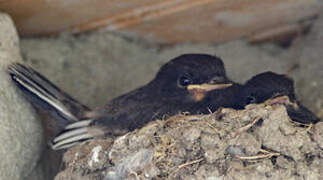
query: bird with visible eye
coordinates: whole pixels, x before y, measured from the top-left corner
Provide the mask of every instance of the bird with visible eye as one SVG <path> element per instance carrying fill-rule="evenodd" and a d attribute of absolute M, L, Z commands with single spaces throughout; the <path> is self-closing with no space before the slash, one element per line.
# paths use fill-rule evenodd
<path fill-rule="evenodd" d="M 9 67 L 9 72 L 13 80 L 17 85 L 38 108 L 49 111 L 54 118 L 56 126 L 61 130 L 52 142 L 52 148 L 56 150 L 68 148 L 87 140 L 99 137 L 113 136 L 117 136 L 141 127 L 153 120 L 183 112 L 188 112 L 192 114 L 209 113 L 209 110 L 214 111 L 221 106 L 228 107 L 233 106 L 235 102 L 233 98 L 238 86 L 227 78 L 222 60 L 218 57 L 204 54 L 185 54 L 171 60 L 160 68 L 154 79 L 147 84 L 130 92 L 115 98 L 106 105 L 93 110 L 78 102 L 52 84 L 44 77 L 32 69 L 19 64 L 15 64 Z"/>
<path fill-rule="evenodd" d="M 277 74 L 272 72 L 264 72 L 253 77 L 245 83 L 239 96 L 239 108 L 243 108 L 250 104 L 257 104 L 261 103 L 272 104 L 282 104 L 286 106 L 287 112 L 289 116 L 293 121 L 304 124 L 312 123 L 316 123 L 321 120 L 313 113 L 301 104 L 297 99 L 294 90 L 294 84 L 293 80 L 284 75 Z"/>
<path fill-rule="evenodd" d="M 188 86 L 189 85 L 193 83 L 193 81 L 189 78 L 185 76 L 181 76 L 178 80 L 179 86 L 183 87 L 183 88 Z"/>

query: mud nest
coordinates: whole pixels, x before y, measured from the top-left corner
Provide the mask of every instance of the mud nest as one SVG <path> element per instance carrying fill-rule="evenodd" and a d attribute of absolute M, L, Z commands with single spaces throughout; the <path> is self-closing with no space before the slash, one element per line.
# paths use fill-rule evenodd
<path fill-rule="evenodd" d="M 64 160 L 63 170 L 56 176 L 56 180 L 92 180 L 97 179 L 112 180 L 133 179 L 137 180 L 156 179 L 205 179 L 210 180 L 233 179 L 249 180 L 256 179 L 322 179 L 323 175 L 323 122 L 312 125 L 297 124 L 291 121 L 283 105 L 260 105 L 249 105 L 245 110 L 221 109 L 208 115 L 190 115 L 180 114 L 164 120 L 155 121 L 142 128 L 115 139 L 104 139 L 87 142 L 71 149 L 64 154 Z"/>

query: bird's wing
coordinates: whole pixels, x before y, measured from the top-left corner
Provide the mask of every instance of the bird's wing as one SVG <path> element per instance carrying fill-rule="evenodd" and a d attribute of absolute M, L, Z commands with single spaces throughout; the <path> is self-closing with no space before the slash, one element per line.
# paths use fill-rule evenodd
<path fill-rule="evenodd" d="M 10 65 L 8 69 L 10 75 L 12 79 L 16 84 L 23 92 L 31 103 L 39 109 L 43 111 L 47 111 L 50 115 L 54 116 L 54 118 L 57 122 L 55 123 L 63 127 L 72 122 L 78 121 L 85 112 L 89 111 L 89 108 L 73 99 L 73 98 L 61 90 L 43 76 L 31 68 L 18 63 Z"/>
<path fill-rule="evenodd" d="M 96 112 L 97 117 L 73 123 L 66 126 L 64 130 L 56 136 L 52 142 L 51 147 L 55 150 L 66 149 L 79 144 L 85 141 L 90 140 L 95 138 L 106 137 L 113 137 L 123 135 L 128 132 L 138 128 L 140 128 L 147 124 L 151 121 L 157 118 L 156 114 L 160 113 L 161 109 L 156 107 L 157 106 L 153 104 L 161 104 L 156 101 L 151 101 L 150 103 L 140 102 L 128 96 L 118 100 L 113 101 L 102 109 L 98 109 Z"/>

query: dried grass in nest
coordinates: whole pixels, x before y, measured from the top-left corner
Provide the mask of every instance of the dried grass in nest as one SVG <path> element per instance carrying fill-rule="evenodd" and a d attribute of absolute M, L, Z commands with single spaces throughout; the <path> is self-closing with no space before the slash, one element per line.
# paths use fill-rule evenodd
<path fill-rule="evenodd" d="M 286 135 L 282 134 L 281 138 L 288 141 L 296 135 L 301 136 L 306 136 L 314 131 L 313 125 L 307 125 L 292 123 L 288 120 L 286 110 L 280 105 L 269 105 L 263 104 L 249 107 L 248 109 L 238 111 L 230 109 L 221 109 L 214 113 L 206 115 L 194 115 L 180 114 L 161 121 L 153 122 L 141 129 L 127 134 L 124 138 L 126 143 L 113 151 L 120 154 L 115 158 L 122 158 L 119 160 L 115 160 L 111 166 L 117 166 L 117 163 L 132 156 L 141 149 L 148 149 L 152 151 L 152 156 L 151 160 L 148 164 L 148 169 L 142 169 L 134 173 L 129 170 L 131 176 L 137 179 L 148 179 L 145 177 L 149 169 L 157 169 L 157 174 L 151 176 L 157 179 L 178 179 L 196 176 L 202 178 L 197 174 L 200 169 L 207 168 L 216 168 L 218 173 L 216 176 L 231 177 L 235 177 L 247 172 L 254 176 L 253 171 L 258 171 L 256 166 L 264 166 L 269 165 L 273 157 L 283 158 L 287 155 L 292 157 L 294 150 L 290 151 L 284 147 L 281 150 L 279 146 L 268 147 L 262 144 L 268 141 L 280 141 L 280 136 L 276 139 L 268 139 L 268 136 L 263 136 L 263 131 L 267 131 L 268 135 L 271 136 L 271 129 L 281 125 L 284 128 L 290 128 L 289 132 L 293 132 L 293 134 Z M 143 145 L 131 144 L 131 142 L 140 143 L 142 141 L 133 141 L 134 137 L 140 140 L 148 141 L 152 144 L 143 143 Z M 269 167 L 271 173 L 276 173 L 277 169 L 274 164 Z M 273 120 L 272 113 L 277 118 Z M 309 142 L 305 143 L 310 143 L 314 147 L 315 143 Z M 291 146 L 290 147 L 298 151 L 300 150 Z M 311 138 L 303 139 L 304 142 Z M 262 119 L 263 123 L 257 123 Z M 234 147 L 229 151 L 227 148 Z M 258 177 L 262 178 L 261 172 Z M 280 115 L 283 120 L 280 120 Z"/>

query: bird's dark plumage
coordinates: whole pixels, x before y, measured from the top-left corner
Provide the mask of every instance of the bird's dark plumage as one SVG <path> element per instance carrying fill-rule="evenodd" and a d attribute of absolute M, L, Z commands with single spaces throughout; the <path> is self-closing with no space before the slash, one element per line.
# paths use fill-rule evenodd
<path fill-rule="evenodd" d="M 226 75 L 224 65 L 221 59 L 215 56 L 200 54 L 185 54 L 173 59 L 161 67 L 154 79 L 146 85 L 118 97 L 111 101 L 105 106 L 92 110 L 79 103 L 53 85 L 45 78 L 35 71 L 22 65 L 16 64 L 10 67 L 9 71 L 13 79 L 20 88 L 41 108 L 45 108 L 59 116 L 60 124 L 65 124 L 64 128 L 53 141 L 53 149 L 62 149 L 70 147 L 82 141 L 97 137 L 121 135 L 130 130 L 130 131 L 143 126 L 150 121 L 182 112 L 189 112 L 192 114 L 204 113 L 215 110 L 221 106 L 229 107 L 233 106 L 235 102 L 235 95 L 240 86 L 229 81 Z"/>
<path fill-rule="evenodd" d="M 294 84 L 293 80 L 284 75 L 277 74 L 272 72 L 264 72 L 253 77 L 244 84 L 243 90 L 239 98 L 239 107 L 242 108 L 249 104 L 258 104 L 274 98 L 278 98 L 286 95 L 291 103 L 281 102 L 281 103 L 286 105 L 286 107 L 288 114 L 293 121 L 305 124 L 311 123 L 315 123 L 321 120 L 317 117 L 297 100 L 294 90 Z"/>

